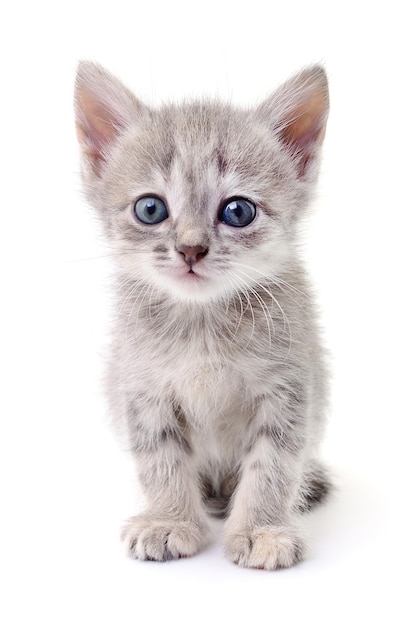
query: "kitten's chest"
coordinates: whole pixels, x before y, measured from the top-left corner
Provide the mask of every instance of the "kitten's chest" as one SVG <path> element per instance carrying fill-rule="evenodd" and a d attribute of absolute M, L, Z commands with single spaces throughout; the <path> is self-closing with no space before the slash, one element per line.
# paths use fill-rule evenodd
<path fill-rule="evenodd" d="M 152 353 L 152 368 L 160 370 L 160 376 L 164 391 L 169 391 L 196 423 L 207 422 L 215 417 L 230 419 L 230 415 L 236 415 L 246 412 L 245 406 L 249 399 L 263 392 L 267 380 L 265 363 L 238 344 L 229 343 L 224 340 L 203 338 L 199 333 L 183 341 L 175 343 L 162 352 Z"/>
<path fill-rule="evenodd" d="M 217 360 L 213 357 L 197 360 L 194 367 L 188 372 L 183 368 L 179 373 L 174 369 L 171 385 L 191 428 L 191 435 L 195 450 L 201 451 L 198 455 L 207 460 L 228 457 L 231 452 L 240 450 L 243 440 L 243 435 L 248 429 L 248 425 L 253 416 L 252 403 L 248 401 L 249 393 L 246 389 L 249 383 L 236 368 L 232 362 Z"/>
<path fill-rule="evenodd" d="M 174 321 L 167 319 L 167 332 L 160 331 L 162 326 L 153 324 L 153 320 L 148 320 L 148 325 L 138 325 L 133 364 L 134 380 L 140 391 L 171 398 L 178 403 L 197 424 L 208 422 L 215 416 L 228 419 L 230 415 L 247 414 L 246 406 L 251 405 L 253 399 L 266 392 L 271 383 L 271 375 L 274 370 L 274 355 L 269 346 L 268 333 L 257 327 L 257 334 L 253 327 L 246 333 L 246 327 L 244 323 L 239 327 L 234 320 L 230 327 L 226 324 L 226 328 L 216 327 L 209 320 L 207 324 L 203 320 L 187 321 L 176 317 Z"/>
<path fill-rule="evenodd" d="M 175 350 L 173 357 L 165 365 L 167 383 L 181 403 L 189 409 L 189 413 L 198 415 L 211 412 L 217 408 L 219 412 L 226 409 L 234 404 L 238 394 L 238 390 L 243 388 L 243 381 L 240 373 L 234 365 L 235 361 L 228 355 L 223 356 L 216 349 L 209 353 L 208 349 L 199 343 L 195 348 L 192 344 L 180 350 Z"/>

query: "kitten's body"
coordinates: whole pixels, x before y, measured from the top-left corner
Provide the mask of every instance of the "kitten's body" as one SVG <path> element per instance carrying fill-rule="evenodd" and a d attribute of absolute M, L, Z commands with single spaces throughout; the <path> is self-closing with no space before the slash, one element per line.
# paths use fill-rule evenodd
<path fill-rule="evenodd" d="M 149 503 L 149 511 L 130 520 L 122 535 L 132 557 L 159 560 L 193 554 L 207 541 L 206 499 L 222 501 L 226 508 L 226 553 L 233 561 L 246 566 L 273 568 L 291 565 L 303 556 L 303 540 L 297 524 L 297 514 L 325 496 L 329 485 L 315 457 L 326 401 L 326 380 L 310 289 L 295 251 L 296 224 L 307 203 L 316 176 L 318 153 L 325 125 L 327 102 L 325 75 L 318 67 L 299 75 L 255 111 L 241 111 L 213 103 L 199 103 L 151 111 L 139 103 L 126 89 L 97 66 L 82 64 L 77 83 L 78 132 L 84 153 L 84 177 L 90 202 L 98 209 L 119 265 L 117 285 L 118 315 L 107 381 L 112 414 L 126 432 L 138 466 L 139 477 Z M 249 198 L 258 209 L 255 219 L 240 229 L 220 220 L 220 208 L 230 198 Z M 165 199 L 168 213 L 162 222 L 148 225 L 135 219 L 134 202 L 145 195 Z"/>

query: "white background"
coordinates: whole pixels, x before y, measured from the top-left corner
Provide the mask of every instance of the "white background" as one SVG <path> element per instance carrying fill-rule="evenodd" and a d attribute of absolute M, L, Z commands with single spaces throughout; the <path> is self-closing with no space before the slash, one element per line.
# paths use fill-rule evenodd
<path fill-rule="evenodd" d="M 407 34 L 403 2 L 332 2 L 190 1 L 72 1 L 65 3 L 40 1 L 3 4 L 0 22 L 1 68 L 1 353 L 2 365 L 0 549 L 2 624 L 89 625 L 244 623 L 259 624 L 407 624 L 407 533 L 408 422 L 407 379 L 408 343 L 407 268 L 408 157 Z M 307 561 L 292 569 L 278 572 L 246 571 L 224 560 L 218 524 L 214 545 L 195 558 L 163 564 L 132 562 L 124 557 L 118 539 L 121 521 L 137 511 L 137 498 L 130 460 L 121 452 L 106 423 L 100 379 L 108 324 L 109 264 L 95 224 L 79 193 L 77 146 L 73 129 L 72 90 L 76 63 L 81 57 L 100 61 L 149 102 L 214 93 L 238 103 L 255 103 L 293 72 L 312 62 L 323 62 L 329 74 L 332 106 L 316 208 L 304 251 L 319 295 L 326 341 L 333 355 L 332 406 L 323 453 L 333 470 L 339 490 L 327 506 L 304 519 L 311 543 Z"/>

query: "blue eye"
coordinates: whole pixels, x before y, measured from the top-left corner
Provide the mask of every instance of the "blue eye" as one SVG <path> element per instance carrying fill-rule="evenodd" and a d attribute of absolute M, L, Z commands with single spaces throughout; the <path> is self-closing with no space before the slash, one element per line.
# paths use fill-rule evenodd
<path fill-rule="evenodd" d="M 222 208 L 219 214 L 219 220 L 227 225 L 235 227 L 244 227 L 250 224 L 254 219 L 256 215 L 256 208 L 254 204 L 243 198 L 235 198 L 228 201 Z"/>
<path fill-rule="evenodd" d="M 159 198 L 152 196 L 146 196 L 137 200 L 134 206 L 134 211 L 135 215 L 139 221 L 145 224 L 152 225 L 157 224 L 165 220 L 168 216 L 168 212 L 165 203 Z"/>

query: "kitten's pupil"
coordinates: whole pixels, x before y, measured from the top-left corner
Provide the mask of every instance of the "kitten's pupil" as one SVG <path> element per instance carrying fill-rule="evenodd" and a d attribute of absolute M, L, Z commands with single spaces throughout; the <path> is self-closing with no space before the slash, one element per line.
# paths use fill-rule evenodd
<path fill-rule="evenodd" d="M 148 197 L 143 197 L 136 201 L 134 208 L 134 213 L 138 221 L 144 224 L 149 225 L 157 224 L 165 220 L 168 216 L 168 212 L 165 203 L 159 198 L 147 196 Z"/>
<path fill-rule="evenodd" d="M 241 218 L 243 213 L 243 209 L 236 203 L 236 207 L 232 210 L 234 214 L 238 221 L 240 221 Z"/>

